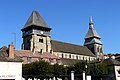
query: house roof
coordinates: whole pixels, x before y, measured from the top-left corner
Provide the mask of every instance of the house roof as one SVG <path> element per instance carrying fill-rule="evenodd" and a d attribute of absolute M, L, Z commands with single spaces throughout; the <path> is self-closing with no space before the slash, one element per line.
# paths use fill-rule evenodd
<path fill-rule="evenodd" d="M 10 58 L 8 54 L 8 48 L 4 46 L 4 48 L 3 46 L 0 50 L 0 62 L 22 62 L 22 58 L 21 60 L 20 57 L 19 57 L 14 54 L 14 58 Z"/>
<path fill-rule="evenodd" d="M 43 57 L 37 53 L 33 53 L 32 51 L 28 50 L 15 50 L 15 54 L 18 56 L 23 57 Z"/>
<path fill-rule="evenodd" d="M 51 43 L 52 48 L 54 52 L 63 52 L 75 54 L 82 55 L 91 56 L 95 57 L 95 56 L 87 47 L 73 44 L 63 42 L 52 40 Z"/>
<path fill-rule="evenodd" d="M 101 38 L 100 37 L 94 28 L 94 25 L 92 21 L 92 17 L 90 17 L 89 29 L 85 37 L 85 39 L 93 37 Z"/>
<path fill-rule="evenodd" d="M 110 66 L 111 65 L 113 65 L 120 66 L 120 62 L 114 59 L 110 58 L 106 59 L 102 62 L 105 63 Z"/>
<path fill-rule="evenodd" d="M 39 26 L 40 27 L 49 28 L 45 21 L 43 19 L 37 11 L 32 11 L 32 13 L 28 20 L 27 21 L 24 27 L 23 28 L 23 29 L 27 28 L 32 25 Z"/>
<path fill-rule="evenodd" d="M 29 50 L 16 50 L 15 53 L 17 56 L 24 57 L 33 57 L 40 58 L 38 57 L 43 58 L 58 58 L 56 56 L 48 52 L 44 52 L 41 54 L 40 54 L 36 52 L 35 53 Z"/>
<path fill-rule="evenodd" d="M 59 58 L 53 54 L 52 54 L 48 52 L 43 52 L 42 57 L 49 58 Z"/>

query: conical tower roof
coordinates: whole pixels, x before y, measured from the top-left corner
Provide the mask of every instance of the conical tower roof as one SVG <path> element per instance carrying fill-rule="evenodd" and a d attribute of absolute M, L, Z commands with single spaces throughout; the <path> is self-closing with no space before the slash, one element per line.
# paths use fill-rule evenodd
<path fill-rule="evenodd" d="M 89 29 L 85 37 L 85 39 L 93 37 L 100 38 L 100 37 L 94 28 L 94 24 L 92 20 L 92 17 L 90 17 L 89 28 Z"/>
<path fill-rule="evenodd" d="M 27 28 L 32 25 L 37 26 L 48 28 L 49 28 L 45 21 L 43 19 L 37 11 L 32 11 L 32 13 L 28 20 L 27 21 L 24 27 L 23 28 L 23 29 Z"/>

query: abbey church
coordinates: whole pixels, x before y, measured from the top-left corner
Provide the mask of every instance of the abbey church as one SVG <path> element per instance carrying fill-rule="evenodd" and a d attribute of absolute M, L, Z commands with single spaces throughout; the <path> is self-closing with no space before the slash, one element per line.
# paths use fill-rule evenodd
<path fill-rule="evenodd" d="M 89 27 L 88 31 L 84 39 L 85 39 L 83 47 L 82 45 L 73 44 L 71 43 L 67 43 L 63 41 L 51 40 L 51 36 L 50 33 L 52 29 L 47 24 L 37 11 L 33 11 L 29 18 L 28 19 L 24 27 L 22 29 L 21 28 L 23 41 L 22 46 L 22 50 L 18 51 L 16 51 L 16 55 L 23 57 L 26 54 L 26 55 L 28 58 L 26 59 L 30 61 L 35 60 L 35 56 L 31 57 L 27 56 L 30 52 L 34 54 L 35 54 L 39 55 L 37 56 L 38 60 L 44 60 L 45 56 L 44 57 L 41 55 L 45 55 L 50 58 L 46 60 L 49 62 L 51 62 L 55 61 L 55 63 L 61 62 L 62 63 L 67 65 L 68 64 L 73 63 L 79 60 L 84 60 L 91 61 L 97 59 L 101 59 L 103 55 L 103 48 L 100 36 L 99 36 L 94 27 L 94 24 L 92 20 L 92 17 L 90 18 Z M 27 54 L 26 52 L 27 52 L 29 53 Z M 24 53 L 26 53 L 25 54 L 21 54 Z M 54 60 L 55 58 L 56 60 L 56 61 Z"/>

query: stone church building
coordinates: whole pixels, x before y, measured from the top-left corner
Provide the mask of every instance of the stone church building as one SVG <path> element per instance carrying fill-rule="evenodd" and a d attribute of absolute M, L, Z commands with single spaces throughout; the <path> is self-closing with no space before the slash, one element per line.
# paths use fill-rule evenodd
<path fill-rule="evenodd" d="M 84 60 L 91 61 L 101 57 L 103 53 L 102 42 L 99 40 L 101 39 L 100 37 L 94 28 L 94 23 L 93 25 L 92 16 L 90 19 L 89 25 L 89 29 L 85 37 L 85 39 L 84 46 L 69 43 L 53 40 L 51 40 L 51 36 L 50 33 L 51 29 L 46 23 L 37 11 L 33 11 L 31 15 L 27 21 L 25 25 L 21 30 L 22 32 L 22 36 L 23 40 L 22 47 L 23 50 L 29 50 L 34 53 L 37 53 L 41 55 L 46 52 L 49 54 L 55 55 L 57 58 L 61 60 L 61 63 L 68 65 L 72 63 L 74 63 L 79 60 Z"/>

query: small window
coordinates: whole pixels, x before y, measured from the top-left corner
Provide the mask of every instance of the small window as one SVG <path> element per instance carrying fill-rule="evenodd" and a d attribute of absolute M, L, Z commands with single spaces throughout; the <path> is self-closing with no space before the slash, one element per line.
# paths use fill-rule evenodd
<path fill-rule="evenodd" d="M 73 58 L 74 60 L 74 56 L 73 54 Z"/>
<path fill-rule="evenodd" d="M 43 43 L 43 39 L 39 39 L 39 42 Z"/>
<path fill-rule="evenodd" d="M 60 64 L 61 62 L 61 60 L 59 59 L 57 59 L 57 63 Z"/>
<path fill-rule="evenodd" d="M 62 58 L 64 58 L 63 54 L 62 53 Z"/>
<path fill-rule="evenodd" d="M 84 61 L 84 56 L 83 59 Z"/>
<path fill-rule="evenodd" d="M 80 61 L 81 60 L 81 56 L 79 56 Z"/>
<path fill-rule="evenodd" d="M 30 56 L 28 59 L 27 57 L 28 62 L 32 62 L 32 58 Z"/>
<path fill-rule="evenodd" d="M 76 59 L 78 59 L 78 56 L 76 56 Z"/>
<path fill-rule="evenodd" d="M 69 58 L 71 58 L 71 54 L 70 53 Z"/>
<path fill-rule="evenodd" d="M 67 54 L 65 54 L 65 58 L 67 58 Z"/>
<path fill-rule="evenodd" d="M 43 58 L 38 58 L 39 61 L 43 60 Z"/>
<path fill-rule="evenodd" d="M 50 58 L 49 60 L 52 65 L 54 63 L 53 59 Z"/>
<path fill-rule="evenodd" d="M 37 53 L 42 54 L 43 49 L 39 49 L 41 50 Z"/>

